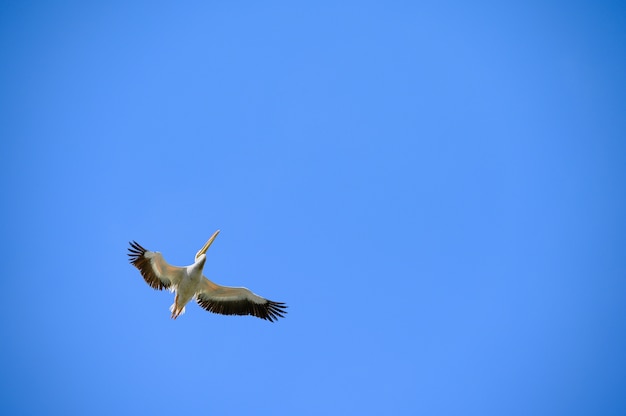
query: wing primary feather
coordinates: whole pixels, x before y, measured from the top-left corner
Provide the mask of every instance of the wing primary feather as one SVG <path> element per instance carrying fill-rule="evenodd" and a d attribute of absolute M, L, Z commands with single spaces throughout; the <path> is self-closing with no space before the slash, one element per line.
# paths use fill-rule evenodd
<path fill-rule="evenodd" d="M 128 254 L 130 263 L 137 268 L 148 285 L 157 290 L 162 290 L 170 287 L 171 283 L 160 278 L 155 272 L 150 258 L 146 257 L 147 250 L 135 241 L 129 243 L 131 247 L 128 249 L 129 253 Z"/>
<path fill-rule="evenodd" d="M 228 300 L 219 300 L 213 299 L 208 295 L 204 293 L 197 294 L 197 303 L 203 308 L 209 312 L 226 315 L 251 315 L 272 322 L 284 317 L 287 312 L 286 310 L 287 306 L 281 302 L 276 302 L 264 299 L 263 303 L 254 302 L 248 299 Z"/>

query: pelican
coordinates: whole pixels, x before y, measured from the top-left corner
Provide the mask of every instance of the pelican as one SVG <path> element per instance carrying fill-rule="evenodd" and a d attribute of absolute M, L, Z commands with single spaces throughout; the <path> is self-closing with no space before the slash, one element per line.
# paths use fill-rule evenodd
<path fill-rule="evenodd" d="M 166 262 L 160 252 L 150 252 L 134 241 L 130 242 L 130 246 L 128 255 L 130 263 L 138 269 L 148 285 L 157 290 L 168 289 L 175 294 L 174 303 L 170 306 L 171 318 L 175 319 L 185 312 L 185 306 L 192 298 L 203 308 L 210 312 L 227 315 L 252 315 L 272 322 L 285 315 L 287 306 L 283 303 L 271 301 L 255 294 L 245 287 L 236 287 L 220 286 L 203 276 L 203 269 L 206 259 L 206 252 L 221 230 L 217 230 L 196 254 L 194 264 L 184 267 L 172 266 Z"/>

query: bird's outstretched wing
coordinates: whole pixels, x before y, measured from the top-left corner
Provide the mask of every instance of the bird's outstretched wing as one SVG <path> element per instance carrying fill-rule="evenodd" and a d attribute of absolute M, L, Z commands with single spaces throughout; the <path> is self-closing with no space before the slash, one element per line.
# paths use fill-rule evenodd
<path fill-rule="evenodd" d="M 215 313 L 227 315 L 252 315 L 273 322 L 288 312 L 284 309 L 288 308 L 284 303 L 271 301 L 257 295 L 246 288 L 242 287 L 230 287 L 217 285 L 205 277 L 203 277 L 200 288 L 196 294 L 196 299 L 199 305 L 206 310 Z"/>
<path fill-rule="evenodd" d="M 131 241 L 128 255 L 130 263 L 138 269 L 146 282 L 154 289 L 161 290 L 165 288 L 174 291 L 182 279 L 184 272 L 184 268 L 173 266 L 167 263 L 159 252 L 153 252 L 147 250 L 134 241 Z"/>

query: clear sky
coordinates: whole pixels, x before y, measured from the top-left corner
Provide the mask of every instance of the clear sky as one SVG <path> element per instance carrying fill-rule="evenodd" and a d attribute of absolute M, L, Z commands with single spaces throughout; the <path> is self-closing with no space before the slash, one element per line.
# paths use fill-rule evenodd
<path fill-rule="evenodd" d="M 620 2 L 586 1 L 441 2 L 437 1 L 269 2 L 153 1 L 147 2 L 21 1 L 0 5 L 0 183 L 2 194 L 3 278 L 0 411 L 8 415 L 244 414 L 267 415 L 624 415 L 626 408 L 626 12 Z M 151 290 L 126 258 L 129 239 L 162 253 L 171 264 L 186 265 L 216 228 L 222 231 L 209 251 L 205 274 L 219 284 L 247 286 L 258 294 L 290 305 L 287 317 L 273 324 L 256 318 L 213 315 L 192 304 L 176 322 L 168 317 L 173 294 Z"/>

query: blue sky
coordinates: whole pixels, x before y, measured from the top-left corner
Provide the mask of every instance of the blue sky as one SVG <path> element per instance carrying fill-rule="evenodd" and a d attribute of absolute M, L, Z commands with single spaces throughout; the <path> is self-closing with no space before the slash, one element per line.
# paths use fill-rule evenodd
<path fill-rule="evenodd" d="M 0 5 L 0 163 L 4 213 L 0 225 L 5 244 L 0 410 L 7 414 L 235 414 L 622 415 L 626 408 L 626 261 L 626 14 L 618 2 L 279 2 L 24 2 Z M 255 318 L 214 316 L 191 303 L 180 320 L 169 320 L 170 293 L 151 290 L 126 258 L 129 239 L 162 253 L 171 264 L 186 265 L 216 228 L 222 231 L 209 251 L 205 274 L 220 284 L 246 286 L 262 296 L 289 304 L 288 317 L 273 324 Z"/>

